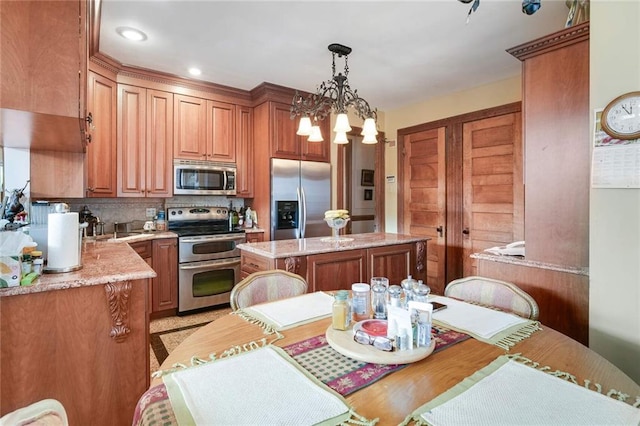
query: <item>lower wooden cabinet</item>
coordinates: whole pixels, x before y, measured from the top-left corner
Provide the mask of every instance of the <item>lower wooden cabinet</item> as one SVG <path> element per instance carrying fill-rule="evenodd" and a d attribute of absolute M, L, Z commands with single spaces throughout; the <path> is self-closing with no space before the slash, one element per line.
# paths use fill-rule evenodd
<path fill-rule="evenodd" d="M 350 289 L 353 283 L 361 282 L 368 283 L 372 277 L 377 276 L 389 277 L 390 284 L 398 284 L 410 274 L 416 279 L 424 280 L 426 273 L 424 261 L 426 245 L 422 242 L 415 244 L 410 243 L 390 245 L 376 247 L 279 258 L 273 258 L 241 250 L 241 277 L 244 278 L 252 273 L 272 269 L 282 269 L 302 276 L 307 280 L 309 292 L 342 289 Z"/>
<path fill-rule="evenodd" d="M 134 242 L 129 244 L 154 270 L 158 276 L 152 279 L 151 289 L 148 302 L 150 307 L 150 313 L 155 314 L 159 312 L 176 309 L 178 305 L 178 293 L 177 250 L 177 239 L 173 238 L 160 239 Z"/>
<path fill-rule="evenodd" d="M 264 240 L 264 232 L 247 232 L 246 235 L 246 243 L 263 242 Z"/>

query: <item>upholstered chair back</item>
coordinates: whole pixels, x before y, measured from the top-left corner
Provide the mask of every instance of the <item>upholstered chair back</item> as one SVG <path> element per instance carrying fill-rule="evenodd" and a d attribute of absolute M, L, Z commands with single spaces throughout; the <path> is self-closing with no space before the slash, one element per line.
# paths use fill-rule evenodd
<path fill-rule="evenodd" d="M 253 273 L 233 287 L 230 297 L 230 301 L 231 307 L 234 311 L 240 309 L 257 304 L 286 298 L 304 294 L 307 290 L 307 282 L 303 277 L 283 270 L 271 270 Z"/>

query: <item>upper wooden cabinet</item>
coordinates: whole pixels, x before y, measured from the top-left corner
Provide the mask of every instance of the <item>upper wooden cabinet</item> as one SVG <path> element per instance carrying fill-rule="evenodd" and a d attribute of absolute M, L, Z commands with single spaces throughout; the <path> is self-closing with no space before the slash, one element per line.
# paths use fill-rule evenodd
<path fill-rule="evenodd" d="M 94 72 L 89 72 L 88 97 L 88 111 L 93 117 L 92 125 L 89 129 L 90 142 L 87 147 L 86 162 L 86 197 L 115 197 L 117 192 L 116 165 L 116 124 L 117 86 L 115 82 Z"/>
<path fill-rule="evenodd" d="M 525 159 L 525 221 L 526 255 L 527 260 L 581 268 L 589 265 L 589 211 L 590 163 L 589 56 L 589 22 L 559 31 L 543 38 L 509 49 L 509 53 L 522 61 L 523 87 L 523 112 Z"/>
<path fill-rule="evenodd" d="M 122 197 L 172 197 L 173 104 L 173 94 L 134 86 L 118 84 L 117 154 L 117 177 L 118 187 L 117 196 Z"/>
<path fill-rule="evenodd" d="M 1 83 L 0 107 L 4 108 L 69 117 L 84 118 L 85 96 L 87 66 L 86 20 L 86 1 L 41 1 L 31 0 L 29 1 L 4 1 L 0 2 L 1 32 L 0 44 L 2 53 L 0 65 Z"/>
<path fill-rule="evenodd" d="M 194 160 L 208 160 L 230 162 L 236 162 L 236 130 L 235 126 L 236 114 L 236 106 L 232 104 L 176 94 L 174 98 L 174 157 L 179 159 Z"/>
<path fill-rule="evenodd" d="M 254 195 L 254 172 L 253 119 L 253 109 L 248 107 L 236 106 L 236 160 L 237 164 L 236 191 L 238 197 L 252 198 Z"/>
<path fill-rule="evenodd" d="M 299 120 L 292 120 L 290 117 L 290 105 L 278 102 L 270 102 L 271 148 L 271 156 L 274 158 L 279 158 L 325 162 L 329 162 L 330 158 L 329 141 L 331 136 L 329 120 L 327 119 L 319 123 L 324 140 L 323 142 L 309 142 L 307 136 L 298 136 L 296 133 Z"/>

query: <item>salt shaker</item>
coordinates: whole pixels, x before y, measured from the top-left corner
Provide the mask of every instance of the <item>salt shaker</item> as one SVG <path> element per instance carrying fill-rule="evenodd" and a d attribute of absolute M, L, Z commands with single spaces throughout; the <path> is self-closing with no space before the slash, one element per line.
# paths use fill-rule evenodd
<path fill-rule="evenodd" d="M 412 300 L 419 302 L 424 302 L 425 304 L 428 300 L 428 296 L 430 292 L 430 288 L 420 280 L 419 283 L 415 289 L 414 288 Z"/>
<path fill-rule="evenodd" d="M 417 285 L 417 280 L 413 279 L 411 275 L 408 275 L 407 279 L 403 280 L 401 283 L 404 295 L 404 302 L 403 306 L 406 310 L 408 306 L 408 302 L 412 300 L 413 292 L 414 285 Z"/>
<path fill-rule="evenodd" d="M 381 284 L 375 284 L 372 289 L 372 303 L 373 317 L 376 319 L 387 319 L 386 298 L 386 287 Z"/>
<path fill-rule="evenodd" d="M 389 302 L 390 306 L 400 307 L 401 305 L 401 298 L 402 290 L 400 286 L 396 285 L 391 285 L 388 290 Z"/>

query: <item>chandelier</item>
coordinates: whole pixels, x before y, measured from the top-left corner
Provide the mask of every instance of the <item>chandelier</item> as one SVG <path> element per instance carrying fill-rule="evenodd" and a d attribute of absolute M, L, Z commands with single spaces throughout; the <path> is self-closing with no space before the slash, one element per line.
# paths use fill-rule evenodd
<path fill-rule="evenodd" d="M 332 53 L 332 78 L 321 83 L 315 94 L 310 94 L 306 99 L 296 91 L 290 108 L 291 120 L 300 115 L 301 117 L 297 134 L 303 136 L 309 136 L 308 141 L 313 142 L 320 142 L 324 140 L 317 122 L 323 120 L 333 111 L 336 115 L 336 123 L 333 130 L 336 134 L 333 142 L 337 144 L 348 144 L 347 133 L 352 130 L 347 114 L 348 108 L 353 108 L 358 116 L 364 120 L 363 128 L 361 133 L 363 137 L 362 144 L 373 144 L 377 143 L 376 135 L 378 134 L 376 127 L 377 111 L 371 109 L 367 101 L 357 95 L 357 90 L 351 90 L 347 78 L 349 70 L 347 60 L 352 48 L 339 44 L 329 44 L 328 48 Z M 344 73 L 336 73 L 336 55 L 340 58 L 344 57 Z"/>

